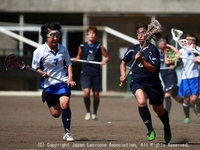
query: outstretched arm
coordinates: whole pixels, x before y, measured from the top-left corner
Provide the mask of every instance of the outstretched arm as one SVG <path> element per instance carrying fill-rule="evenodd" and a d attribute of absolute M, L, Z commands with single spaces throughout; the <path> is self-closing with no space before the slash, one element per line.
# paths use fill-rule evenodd
<path fill-rule="evenodd" d="M 77 61 L 77 60 L 82 58 L 82 50 L 80 46 L 78 48 L 78 52 L 76 57 L 72 58 L 72 60 L 75 64 Z"/>
<path fill-rule="evenodd" d="M 102 55 L 106 58 L 101 62 L 100 66 L 101 64 L 101 66 L 106 64 L 109 60 L 109 57 L 107 52 L 105 48 L 103 47 L 105 46 L 101 46 L 101 51 Z"/>
<path fill-rule="evenodd" d="M 120 81 L 122 84 L 126 82 L 126 62 L 125 62 L 122 60 L 120 64 L 120 70 L 121 76 L 120 77 Z"/>
<path fill-rule="evenodd" d="M 166 43 L 166 47 L 170 48 L 171 49 L 176 53 L 178 59 L 179 58 L 180 59 L 182 54 L 180 53 L 178 49 L 177 50 L 174 46 L 167 44 Z"/>

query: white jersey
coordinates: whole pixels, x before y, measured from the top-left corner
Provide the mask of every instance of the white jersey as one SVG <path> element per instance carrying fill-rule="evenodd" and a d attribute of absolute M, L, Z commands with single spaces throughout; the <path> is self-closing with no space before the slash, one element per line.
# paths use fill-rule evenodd
<path fill-rule="evenodd" d="M 182 79 L 189 79 L 197 77 L 199 77 L 199 75 L 198 64 L 194 63 L 193 60 L 183 59 L 182 58 L 183 63 L 182 72 Z M 195 56 L 194 54 L 183 49 L 180 49 L 180 53 L 181 53 L 183 57 L 185 57 L 193 59 Z"/>
<path fill-rule="evenodd" d="M 69 53 L 66 47 L 65 47 L 60 44 L 58 44 L 58 49 L 57 53 L 53 53 L 47 44 L 45 43 L 37 48 L 33 53 L 32 68 L 36 69 L 39 68 L 50 75 L 50 76 L 66 81 L 68 77 L 66 66 L 68 66 L 72 65 L 72 62 L 71 62 Z M 51 78 L 45 78 L 44 84 L 44 88 L 50 87 L 48 86 L 61 82 Z"/>

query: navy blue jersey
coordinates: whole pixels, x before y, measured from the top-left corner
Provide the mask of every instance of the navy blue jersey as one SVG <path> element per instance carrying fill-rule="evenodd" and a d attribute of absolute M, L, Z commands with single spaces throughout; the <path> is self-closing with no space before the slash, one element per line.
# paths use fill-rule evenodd
<path fill-rule="evenodd" d="M 92 61 L 96 61 L 100 62 L 102 58 L 101 49 L 102 44 L 97 42 L 96 42 L 93 44 L 88 44 L 86 41 L 84 44 L 83 42 L 80 46 L 82 50 L 82 59 L 85 60 Z M 98 75 L 102 72 L 101 71 L 100 65 L 88 63 L 83 63 L 82 69 L 82 73 L 90 75 Z"/>
<path fill-rule="evenodd" d="M 136 62 L 132 70 L 132 82 L 136 84 L 140 84 L 147 88 L 149 87 L 153 87 L 157 86 L 157 88 L 162 87 L 161 82 L 159 78 L 160 64 L 160 55 L 159 51 L 156 46 L 150 43 L 141 53 L 142 59 L 154 66 L 156 67 L 156 69 L 154 73 L 150 72 L 146 69 L 143 66 L 140 62 L 136 61 Z M 134 45 L 128 48 L 123 59 L 123 61 L 127 63 L 131 61 L 134 61 L 135 57 L 135 56 L 140 50 L 140 45 L 138 44 L 136 45 Z"/>

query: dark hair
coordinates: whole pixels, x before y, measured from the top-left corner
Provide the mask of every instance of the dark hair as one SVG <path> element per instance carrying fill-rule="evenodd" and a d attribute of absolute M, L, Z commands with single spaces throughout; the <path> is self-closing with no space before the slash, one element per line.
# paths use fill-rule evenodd
<path fill-rule="evenodd" d="M 44 25 L 41 27 L 41 31 L 40 34 L 43 38 L 47 38 L 46 37 L 48 33 L 48 29 L 53 30 L 58 30 L 60 33 L 61 35 L 61 29 L 62 27 L 57 23 L 48 23 Z"/>
<path fill-rule="evenodd" d="M 167 42 L 165 38 L 160 38 L 158 41 L 158 43 L 164 42 L 163 43 L 167 44 Z"/>
<path fill-rule="evenodd" d="M 140 22 L 140 23 L 137 24 L 136 29 L 137 30 L 140 28 L 145 28 L 147 31 L 148 27 L 148 24 Z"/>
<path fill-rule="evenodd" d="M 97 36 L 98 32 L 98 28 L 97 30 L 96 26 L 89 26 L 86 30 L 86 32 L 89 32 L 91 29 Z"/>
<path fill-rule="evenodd" d="M 194 44 L 198 45 L 197 44 L 197 37 L 192 33 L 187 33 L 186 35 L 186 39 L 188 37 L 193 37 L 194 39 L 193 40 Z"/>

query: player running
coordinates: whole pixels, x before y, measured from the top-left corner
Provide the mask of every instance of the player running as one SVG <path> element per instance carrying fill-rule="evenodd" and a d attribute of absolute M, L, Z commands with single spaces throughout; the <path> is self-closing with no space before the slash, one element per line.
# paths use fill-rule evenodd
<path fill-rule="evenodd" d="M 161 68 L 160 72 L 162 80 L 164 85 L 165 99 L 165 107 L 169 114 L 171 109 L 172 103 L 171 96 L 178 102 L 182 104 L 183 102 L 183 98 L 178 95 L 178 85 L 177 87 L 178 79 L 177 74 L 175 68 L 176 70 L 176 66 L 179 65 L 177 60 L 176 55 L 172 49 L 174 49 L 176 48 L 171 45 L 167 44 L 167 42 L 164 38 L 160 38 L 158 42 L 158 47 L 160 51 L 160 56 Z"/>
<path fill-rule="evenodd" d="M 130 86 L 132 92 L 136 98 L 138 105 L 138 109 L 140 116 L 147 128 L 148 132 L 147 136 L 147 140 L 150 141 L 155 140 L 156 134 L 152 125 L 152 121 L 150 112 L 147 105 L 147 99 L 149 99 L 149 102 L 152 106 L 157 115 L 158 115 L 164 126 L 164 138 L 166 143 L 169 143 L 172 137 L 171 132 L 169 121 L 168 113 L 166 109 L 164 109 L 163 103 L 164 97 L 164 93 L 159 76 L 160 66 L 160 56 L 159 51 L 156 46 L 148 42 L 144 48 L 141 53 L 139 53 L 140 49 L 144 43 L 146 39 L 146 33 L 148 26 L 144 23 L 139 23 L 137 26 L 137 37 L 139 44 L 134 45 L 128 48 L 120 65 L 120 70 L 121 74 L 120 78 L 120 82 L 123 83 L 125 82 L 126 70 L 126 65 L 127 63 L 136 59 L 136 62 L 132 70 L 132 80 Z"/>
<path fill-rule="evenodd" d="M 59 24 L 53 23 L 49 23 L 42 26 L 41 29 L 41 35 L 44 39 L 45 43 L 40 46 L 35 50 L 33 54 L 32 67 L 41 73 L 44 80 L 44 88 L 42 94 L 42 98 L 43 102 L 47 101 L 46 102 L 49 108 L 50 112 L 53 117 L 58 118 L 62 113 L 62 120 L 64 128 L 64 133 L 63 139 L 67 141 L 74 141 L 74 138 L 70 135 L 71 116 L 70 101 L 71 89 L 69 89 L 77 84 L 73 81 L 72 66 L 69 53 L 66 47 L 62 46 L 59 42 L 61 34 L 61 28 L 62 28 Z M 59 81 L 49 78 L 49 75 L 60 79 L 67 82 L 63 83 Z"/>
<path fill-rule="evenodd" d="M 183 107 L 185 118 L 183 121 L 184 124 L 186 124 L 190 123 L 190 102 L 195 104 L 195 109 L 196 113 L 200 113 L 200 104 L 198 99 L 199 93 L 199 71 L 198 64 L 200 64 L 199 57 L 199 56 L 182 48 L 178 51 L 179 50 L 175 50 L 176 53 L 179 58 L 184 58 L 184 57 L 188 59 L 182 59 L 183 63 L 182 69 L 182 73 L 180 87 L 178 92 L 179 96 L 181 96 L 184 98 Z M 186 46 L 192 46 L 193 43 L 193 48 L 195 48 L 196 37 L 192 34 L 191 33 L 186 35 L 186 39 L 188 42 Z"/>

